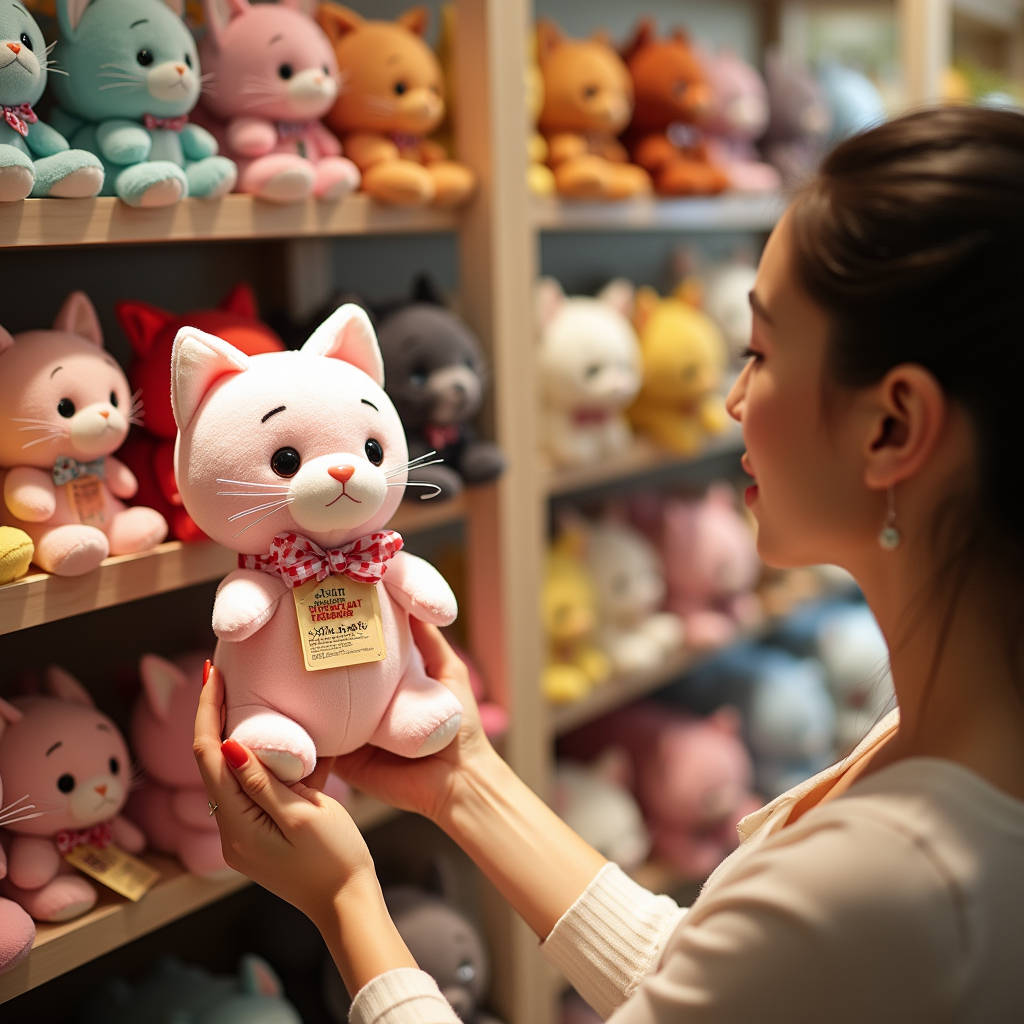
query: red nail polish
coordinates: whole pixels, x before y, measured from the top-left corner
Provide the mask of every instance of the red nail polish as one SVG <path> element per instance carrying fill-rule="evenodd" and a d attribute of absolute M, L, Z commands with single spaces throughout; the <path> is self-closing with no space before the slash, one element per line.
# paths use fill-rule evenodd
<path fill-rule="evenodd" d="M 207 682 L 212 666 L 211 660 L 207 659 L 204 664 L 202 678 L 202 685 L 205 686 Z"/>
<path fill-rule="evenodd" d="M 233 769 L 239 769 L 247 763 L 248 759 L 248 755 L 244 748 L 234 739 L 229 738 L 222 743 L 221 751 L 223 755 Z"/>

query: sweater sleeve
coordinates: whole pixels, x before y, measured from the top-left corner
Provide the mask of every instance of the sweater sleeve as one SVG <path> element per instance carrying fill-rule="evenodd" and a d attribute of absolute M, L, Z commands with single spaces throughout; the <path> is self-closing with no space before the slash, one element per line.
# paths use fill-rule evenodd
<path fill-rule="evenodd" d="M 356 995 L 349 1012 L 349 1024 L 460 1024 L 459 1018 L 441 993 L 434 979 L 427 973 L 411 968 L 397 968 L 379 976 L 366 984 Z"/>
<path fill-rule="evenodd" d="M 664 948 L 686 911 L 668 897 L 655 895 L 632 880 L 616 864 L 606 864 L 588 887 L 557 923 L 541 947 L 545 956 L 572 984 L 584 999 L 604 1018 L 629 997 L 644 978 L 654 971 Z"/>
<path fill-rule="evenodd" d="M 950 884 L 950 874 L 927 846 L 898 825 L 847 812 L 844 816 L 811 813 L 755 850 L 697 900 L 666 946 L 658 971 L 640 983 L 631 997 L 608 1018 L 608 1024 L 731 1024 L 752 1019 L 764 1024 L 860 1024 L 957 1021 L 970 983 L 970 944 L 961 895 Z"/>

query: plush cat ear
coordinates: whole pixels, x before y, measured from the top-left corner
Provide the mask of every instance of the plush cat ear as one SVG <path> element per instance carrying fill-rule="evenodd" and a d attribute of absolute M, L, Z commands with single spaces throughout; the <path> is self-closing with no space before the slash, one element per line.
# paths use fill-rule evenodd
<path fill-rule="evenodd" d="M 95 308 L 86 294 L 81 291 L 74 291 L 67 297 L 59 310 L 53 325 L 54 330 L 70 333 L 85 339 L 100 348 L 104 347 L 102 329 Z"/>
<path fill-rule="evenodd" d="M 258 308 L 256 298 L 251 285 L 243 281 L 235 285 L 218 306 L 220 310 L 233 313 L 248 320 L 258 320 Z"/>
<path fill-rule="evenodd" d="M 537 282 L 535 290 L 535 312 L 538 324 L 542 330 L 548 326 L 564 305 L 566 297 L 561 285 L 554 277 L 543 277 Z"/>
<path fill-rule="evenodd" d="M 218 379 L 228 373 L 243 372 L 249 368 L 250 360 L 245 354 L 221 339 L 192 327 L 184 327 L 177 333 L 172 351 L 171 368 L 171 399 L 173 415 L 179 430 L 183 432 L 187 429 L 206 394 Z"/>
<path fill-rule="evenodd" d="M 45 688 L 48 693 L 59 700 L 66 702 L 79 704 L 88 707 L 96 707 L 93 698 L 77 679 L 73 677 L 70 673 L 56 665 L 51 665 L 46 669 L 45 678 Z"/>
<path fill-rule="evenodd" d="M 162 329 L 175 318 L 172 314 L 143 302 L 129 301 L 120 301 L 115 304 L 115 314 L 135 353 L 144 359 L 150 355 L 154 341 Z"/>
<path fill-rule="evenodd" d="M 349 303 L 340 307 L 319 327 L 302 347 L 303 352 L 339 359 L 352 365 L 366 373 L 380 386 L 384 387 L 384 366 L 377 339 L 368 315 L 360 306 Z"/>
<path fill-rule="evenodd" d="M 163 658 L 153 654 L 144 654 L 140 660 L 139 669 L 144 691 L 150 708 L 160 721 L 167 722 L 172 698 L 176 689 L 187 685 L 187 680 L 183 672 L 175 665 Z"/>
<path fill-rule="evenodd" d="M 74 34 L 88 5 L 91 0 L 57 0 L 56 7 L 60 33 L 65 39 L 70 39 Z"/>
<path fill-rule="evenodd" d="M 649 286 L 642 286 L 636 293 L 633 304 L 632 321 L 635 329 L 643 343 L 643 333 L 650 318 L 661 300 L 656 291 Z"/>
<path fill-rule="evenodd" d="M 248 11 L 250 6 L 247 0 L 203 0 L 203 8 L 210 39 L 215 49 L 220 50 L 223 33 L 229 23 L 235 18 L 242 15 Z"/>
<path fill-rule="evenodd" d="M 185 6 L 184 0 L 162 0 L 165 4 L 176 16 L 180 18 L 184 16 Z"/>
<path fill-rule="evenodd" d="M 247 954 L 242 957 L 240 967 L 240 980 L 242 989 L 244 993 L 259 995 L 269 998 L 280 998 L 283 994 L 283 987 L 277 975 L 268 963 L 261 957 L 251 954 Z"/>
<path fill-rule="evenodd" d="M 281 6 L 290 8 L 311 17 L 315 17 L 317 6 L 317 0 L 279 0 Z"/>
<path fill-rule="evenodd" d="M 317 22 L 335 45 L 346 35 L 356 30 L 364 23 L 364 19 L 355 11 L 336 3 L 321 3 L 317 9 L 316 18 Z"/>
<path fill-rule="evenodd" d="M 23 718 L 23 714 L 16 708 L 4 700 L 0 699 L 0 737 L 5 732 L 8 725 L 17 723 Z"/>
<path fill-rule="evenodd" d="M 0 325 L 0 354 L 14 346 L 14 340 L 12 335 Z"/>
<path fill-rule="evenodd" d="M 598 294 L 598 299 L 607 304 L 628 319 L 632 316 L 636 290 L 631 282 L 624 278 L 616 278 L 609 282 Z"/>
<path fill-rule="evenodd" d="M 656 33 L 654 20 L 650 18 L 644 18 L 638 24 L 633 38 L 621 48 L 620 53 L 624 61 L 628 62 L 639 51 L 651 43 Z"/>
<path fill-rule="evenodd" d="M 564 37 L 559 27 L 551 20 L 542 18 L 538 20 L 536 28 L 537 60 L 539 65 L 543 67 L 551 55 L 564 42 Z"/>
<path fill-rule="evenodd" d="M 422 37 L 425 33 L 429 22 L 429 10 L 424 6 L 416 6 L 403 13 L 396 21 L 397 24 L 405 28 L 415 34 Z"/>

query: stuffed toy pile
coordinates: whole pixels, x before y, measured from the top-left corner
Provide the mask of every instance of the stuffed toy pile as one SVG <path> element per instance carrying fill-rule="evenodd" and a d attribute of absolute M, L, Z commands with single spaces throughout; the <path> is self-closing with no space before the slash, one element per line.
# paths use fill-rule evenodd
<path fill-rule="evenodd" d="M 104 352 L 101 328 L 95 310 L 84 293 L 74 292 L 64 301 L 51 330 L 30 330 L 13 337 L 0 327 L 0 404 L 6 416 L 0 426 L 0 467 L 4 499 L 0 507 L 0 522 L 25 532 L 34 544 L 33 560 L 42 569 L 59 575 L 76 576 L 93 570 L 109 555 L 144 551 L 163 541 L 168 527 L 161 514 L 148 507 L 126 508 L 123 502 L 135 496 L 138 485 L 132 472 L 113 455 L 126 438 L 130 423 L 139 422 L 142 407 L 119 366 Z"/>
<path fill-rule="evenodd" d="M 189 327 L 178 332 L 172 359 L 172 404 L 179 433 L 175 470 L 185 509 L 205 534 L 239 553 L 239 566 L 218 587 L 212 626 L 219 640 L 214 660 L 226 678 L 226 735 L 248 745 L 282 781 L 296 781 L 312 772 L 318 757 L 350 752 L 368 742 L 405 757 L 425 756 L 444 747 L 458 732 L 462 709 L 450 690 L 428 676 L 410 632 L 409 616 L 444 626 L 457 617 L 454 596 L 438 571 L 402 550 L 402 537 L 385 527 L 401 501 L 410 465 L 400 417 L 384 390 L 383 364 L 373 327 L 362 308 L 346 304 L 329 317 L 298 352 L 273 352 L 249 357 L 225 341 Z"/>

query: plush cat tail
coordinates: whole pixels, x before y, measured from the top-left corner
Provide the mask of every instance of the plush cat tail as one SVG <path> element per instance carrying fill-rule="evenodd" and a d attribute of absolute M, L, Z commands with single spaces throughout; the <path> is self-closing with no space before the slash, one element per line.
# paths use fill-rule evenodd
<path fill-rule="evenodd" d="M 93 708 L 95 704 L 92 697 L 82 684 L 67 671 L 55 665 L 49 665 L 45 673 L 45 688 L 48 694 L 63 702 L 74 703 Z"/>
<path fill-rule="evenodd" d="M 96 310 L 88 296 L 83 291 L 75 291 L 67 296 L 58 313 L 53 325 L 53 330 L 74 334 L 102 349 L 104 343 L 102 330 Z"/>
<path fill-rule="evenodd" d="M 131 301 L 120 301 L 115 304 L 115 314 L 120 325 L 128 339 L 134 352 L 143 359 L 150 355 L 154 341 L 164 327 L 175 319 L 172 314 L 143 302 Z"/>
<path fill-rule="evenodd" d="M 187 685 L 187 680 L 180 668 L 163 658 L 153 654 L 145 654 L 140 658 L 139 669 L 144 691 L 149 707 L 160 721 L 166 722 L 168 717 L 173 696 L 177 689 Z"/>
<path fill-rule="evenodd" d="M 72 38 L 91 0 L 57 0 L 56 7 L 60 36 L 67 40 Z"/>
<path fill-rule="evenodd" d="M 358 29 L 364 22 L 362 16 L 349 8 L 336 3 L 321 3 L 317 9 L 316 20 L 335 46 L 343 37 Z"/>
<path fill-rule="evenodd" d="M 228 373 L 243 372 L 249 368 L 250 360 L 245 354 L 221 339 L 191 327 L 184 327 L 177 333 L 172 351 L 171 368 L 171 401 L 174 418 L 179 430 L 183 432 L 188 428 L 204 397 L 217 380 Z"/>
<path fill-rule="evenodd" d="M 247 954 L 242 957 L 239 970 L 240 978 L 240 987 L 244 993 L 263 996 L 269 998 L 281 998 L 283 994 L 283 986 L 277 975 L 268 963 L 262 958 L 253 954 Z"/>
<path fill-rule="evenodd" d="M 15 343 L 12 335 L 4 328 L 0 325 L 0 354 L 1 354 L 8 349 L 13 347 Z"/>
<path fill-rule="evenodd" d="M 549 325 L 564 305 L 566 297 L 561 285 L 554 277 L 542 277 L 537 283 L 535 291 L 535 312 L 538 324 L 542 330 Z"/>
<path fill-rule="evenodd" d="M 340 307 L 319 327 L 302 347 L 303 352 L 339 359 L 360 369 L 373 379 L 380 387 L 384 387 L 384 365 L 375 333 L 367 313 L 359 306 L 349 303 Z"/>

